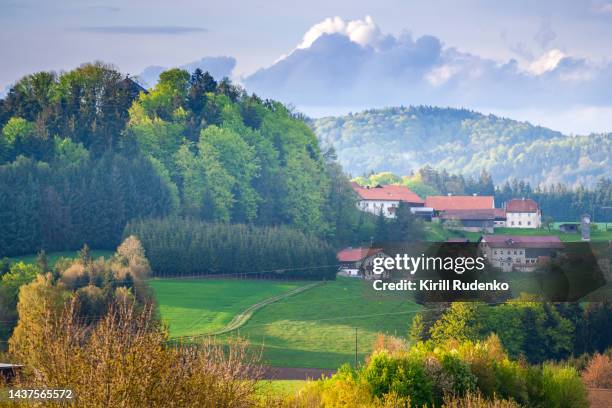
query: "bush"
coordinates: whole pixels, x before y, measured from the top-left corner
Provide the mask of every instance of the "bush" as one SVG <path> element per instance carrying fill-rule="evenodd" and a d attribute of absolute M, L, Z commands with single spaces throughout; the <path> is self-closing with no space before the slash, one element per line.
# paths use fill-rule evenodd
<path fill-rule="evenodd" d="M 612 360 L 609 356 L 597 353 L 593 357 L 583 373 L 583 378 L 586 385 L 596 388 L 612 388 Z"/>
<path fill-rule="evenodd" d="M 402 397 L 410 397 L 412 406 L 416 407 L 420 407 L 426 404 L 431 405 L 433 402 L 433 387 L 431 381 L 425 369 L 424 363 L 413 356 L 403 353 L 396 356 L 391 355 L 385 351 L 381 351 L 372 356 L 369 363 L 365 368 L 362 374 L 363 380 L 368 384 L 373 395 L 380 398 L 387 394 L 392 393 Z"/>
<path fill-rule="evenodd" d="M 512 400 L 497 399 L 489 400 L 483 397 L 482 395 L 469 393 L 462 397 L 452 397 L 448 396 L 444 398 L 444 402 L 441 408 L 519 408 L 520 406 Z"/>
<path fill-rule="evenodd" d="M 76 300 L 73 296 L 73 301 L 58 316 L 49 311 L 42 315 L 39 329 L 35 332 L 30 332 L 27 337 L 15 338 L 11 345 L 12 351 L 25 365 L 23 377 L 16 379 L 15 388 L 63 388 L 72 389 L 76 397 L 75 406 L 99 407 L 108 406 L 141 407 L 251 407 L 255 405 L 255 388 L 260 368 L 246 355 L 246 343 L 234 342 L 226 348 L 209 343 L 192 346 L 168 347 L 166 335 L 153 318 L 153 308 L 148 306 L 138 312 L 135 302 L 114 304 L 101 320 L 94 325 L 85 325 L 75 312 Z M 35 335 L 45 346 L 31 347 Z"/>
<path fill-rule="evenodd" d="M 575 369 L 567 366 L 557 366 L 550 364 L 545 364 L 542 369 L 542 377 L 543 391 L 545 403 L 544 405 L 548 407 L 569 408 L 580 408 L 589 406 L 586 389 L 580 377 Z"/>

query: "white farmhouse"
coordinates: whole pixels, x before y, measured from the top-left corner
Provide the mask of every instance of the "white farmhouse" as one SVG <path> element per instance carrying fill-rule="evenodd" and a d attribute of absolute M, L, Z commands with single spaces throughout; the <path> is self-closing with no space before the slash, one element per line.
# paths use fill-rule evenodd
<path fill-rule="evenodd" d="M 535 200 L 522 198 L 523 199 L 512 199 L 507 202 L 505 206 L 506 220 L 506 227 L 511 228 L 541 228 L 541 212 Z"/>
<path fill-rule="evenodd" d="M 382 212 L 385 217 L 390 218 L 395 218 L 395 212 L 401 201 L 412 207 L 423 207 L 425 201 L 407 187 L 398 185 L 379 185 L 372 187 L 363 187 L 352 181 L 352 187 L 359 197 L 357 207 L 361 210 L 377 215 Z"/>
<path fill-rule="evenodd" d="M 543 262 L 550 259 L 554 252 L 564 247 L 558 236 L 523 236 L 501 235 L 483 235 L 480 241 L 480 248 L 486 258 L 491 265 L 505 272 L 517 271 L 528 272 L 534 271 Z"/>

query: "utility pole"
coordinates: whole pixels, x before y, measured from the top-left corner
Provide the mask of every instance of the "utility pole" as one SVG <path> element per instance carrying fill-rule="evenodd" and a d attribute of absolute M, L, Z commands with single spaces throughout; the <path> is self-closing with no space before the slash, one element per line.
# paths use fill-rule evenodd
<path fill-rule="evenodd" d="M 358 341 L 357 334 L 357 327 L 355 327 L 355 362 L 354 366 L 356 370 L 357 369 L 358 359 L 358 344 L 357 339 Z"/>

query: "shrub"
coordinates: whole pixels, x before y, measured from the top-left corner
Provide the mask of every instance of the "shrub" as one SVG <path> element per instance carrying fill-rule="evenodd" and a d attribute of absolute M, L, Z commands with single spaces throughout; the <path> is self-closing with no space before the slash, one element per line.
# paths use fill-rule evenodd
<path fill-rule="evenodd" d="M 550 407 L 567 408 L 580 408 L 589 406 L 585 387 L 580 377 L 575 369 L 567 366 L 557 366 L 550 364 L 545 364 L 542 369 L 542 378 L 544 402 L 544 406 Z"/>
<path fill-rule="evenodd" d="M 583 373 L 583 378 L 586 385 L 596 388 L 612 388 L 612 360 L 608 355 L 596 353 L 593 357 Z"/>
<path fill-rule="evenodd" d="M 420 407 L 426 404 L 433 404 L 433 388 L 422 361 L 412 356 L 402 353 L 396 356 L 392 356 L 387 351 L 381 351 L 373 354 L 368 365 L 365 368 L 362 374 L 363 380 L 368 384 L 373 395 L 380 398 L 389 393 L 393 393 L 400 397 L 410 397 L 412 406 Z"/>
<path fill-rule="evenodd" d="M 482 395 L 469 393 L 462 397 L 452 397 L 448 396 L 444 398 L 444 402 L 441 408 L 519 408 L 520 406 L 512 400 L 497 399 L 489 400 L 483 397 Z"/>
<path fill-rule="evenodd" d="M 41 325 L 36 333 L 30 332 L 28 337 L 12 338 L 11 349 L 26 365 L 23 378 L 18 378 L 15 384 L 16 388 L 71 388 L 76 396 L 75 406 L 99 407 L 108 406 L 143 407 L 249 407 L 255 405 L 255 386 L 259 368 L 246 355 L 246 344 L 237 341 L 226 348 L 209 343 L 191 346 L 171 347 L 166 344 L 166 335 L 153 318 L 152 307 L 147 306 L 140 312 L 134 302 L 114 304 L 101 320 L 93 325 L 84 325 L 75 310 L 76 300 L 72 301 L 58 316 L 49 311 L 41 316 Z M 30 347 L 34 336 L 40 336 L 44 346 Z"/>

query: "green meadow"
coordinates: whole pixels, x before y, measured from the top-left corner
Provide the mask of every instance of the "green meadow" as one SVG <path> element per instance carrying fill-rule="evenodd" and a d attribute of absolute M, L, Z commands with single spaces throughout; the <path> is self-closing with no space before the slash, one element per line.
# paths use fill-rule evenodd
<path fill-rule="evenodd" d="M 387 293 L 373 293 L 368 284 L 356 279 L 339 278 L 335 281 L 326 282 L 300 293 L 277 301 L 261 308 L 240 328 L 223 336 L 223 339 L 238 335 L 249 340 L 254 350 L 262 350 L 264 363 L 276 366 L 326 368 L 336 368 L 345 363 L 353 363 L 355 358 L 355 341 L 357 337 L 357 355 L 360 362 L 369 353 L 379 332 L 405 337 L 412 318 L 420 307 L 405 297 Z M 221 329 L 231 321 L 233 317 L 255 303 L 308 283 L 292 282 L 221 280 L 188 280 L 157 279 L 150 281 L 157 298 L 162 318 L 169 326 L 171 337 L 209 333 Z"/>
<path fill-rule="evenodd" d="M 205 334 L 223 329 L 236 315 L 257 303 L 307 284 L 303 282 L 289 282 L 254 280 L 197 279 L 151 279 L 149 282 L 155 294 L 162 320 L 167 324 L 172 338 Z"/>

